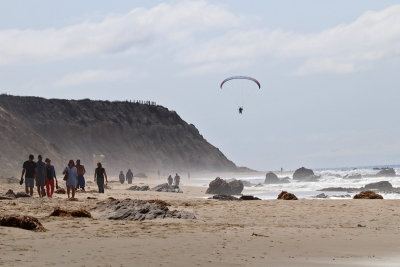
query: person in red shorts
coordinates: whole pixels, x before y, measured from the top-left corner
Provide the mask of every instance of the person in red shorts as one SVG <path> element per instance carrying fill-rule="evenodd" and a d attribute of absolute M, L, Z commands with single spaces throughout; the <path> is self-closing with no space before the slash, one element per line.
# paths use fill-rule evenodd
<path fill-rule="evenodd" d="M 45 175 L 46 187 L 47 197 L 51 198 L 54 192 L 54 180 L 56 180 L 56 184 L 57 183 L 55 171 L 53 165 L 51 165 L 51 160 L 47 158 L 46 157 L 45 164 L 46 162 L 45 171 Z"/>

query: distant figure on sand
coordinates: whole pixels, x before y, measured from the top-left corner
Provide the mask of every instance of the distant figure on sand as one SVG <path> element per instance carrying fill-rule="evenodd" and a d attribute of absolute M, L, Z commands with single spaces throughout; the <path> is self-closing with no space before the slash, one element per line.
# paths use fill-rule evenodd
<path fill-rule="evenodd" d="M 174 184 L 175 186 L 179 186 L 180 181 L 180 177 L 176 172 L 176 174 L 174 178 Z"/>
<path fill-rule="evenodd" d="M 80 188 L 84 191 L 85 191 L 85 180 L 84 175 L 86 172 L 84 165 L 81 165 L 80 160 L 81 159 L 77 159 L 76 161 L 76 165 L 78 177 L 77 189 Z"/>
<path fill-rule="evenodd" d="M 125 180 L 125 176 L 122 170 L 121 170 L 119 175 L 119 179 L 121 184 L 124 184 Z"/>
<path fill-rule="evenodd" d="M 33 196 L 33 189 L 35 185 L 35 177 L 37 176 L 37 172 L 36 163 L 33 161 L 34 157 L 33 155 L 29 155 L 29 160 L 28 160 L 23 163 L 23 167 L 21 177 L 20 184 L 22 185 L 24 181 L 23 177 L 25 173 L 25 188 L 26 194 L 30 194 L 30 196 Z"/>
<path fill-rule="evenodd" d="M 238 112 L 239 110 L 239 114 L 242 114 L 243 110 L 243 107 L 239 107 Z"/>
<path fill-rule="evenodd" d="M 104 193 L 104 177 L 107 183 L 108 183 L 107 175 L 105 169 L 103 168 L 101 162 L 97 163 L 97 168 L 95 169 L 94 178 L 95 183 L 97 180 L 98 190 L 99 188 L 99 193 Z"/>
<path fill-rule="evenodd" d="M 46 187 L 47 197 L 51 198 L 54 192 L 54 181 L 56 178 L 55 170 L 53 165 L 51 165 L 51 160 L 47 158 L 46 157 L 45 163 L 46 161 L 45 173 Z"/>
<path fill-rule="evenodd" d="M 77 168 L 73 165 L 75 165 L 73 160 L 70 160 L 67 167 L 64 169 L 63 174 L 67 174 L 68 177 L 67 178 L 66 183 L 68 199 L 70 198 L 70 193 L 72 190 L 72 199 L 75 199 L 75 194 L 77 178 Z"/>
<path fill-rule="evenodd" d="M 128 169 L 128 172 L 126 174 L 126 179 L 128 183 L 128 184 L 132 184 L 133 177 L 133 173 L 132 173 L 131 169 Z"/>
<path fill-rule="evenodd" d="M 39 197 L 43 197 L 47 194 L 45 194 L 45 189 L 44 189 L 46 184 L 45 173 L 45 169 L 46 165 L 42 160 L 42 156 L 40 155 L 38 155 L 38 160 L 36 164 L 37 168 L 37 177 L 36 184 Z"/>
<path fill-rule="evenodd" d="M 173 179 L 171 175 L 169 175 L 167 180 L 169 185 L 171 186 L 173 182 Z"/>

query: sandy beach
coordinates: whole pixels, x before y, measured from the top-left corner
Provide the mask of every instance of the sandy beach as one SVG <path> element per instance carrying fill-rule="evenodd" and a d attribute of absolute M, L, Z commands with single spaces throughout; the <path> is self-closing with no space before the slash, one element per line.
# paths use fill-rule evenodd
<path fill-rule="evenodd" d="M 128 191 L 128 184 L 121 185 L 116 182 L 111 182 L 112 189 L 106 191 L 103 196 L 96 193 L 78 193 L 76 202 L 66 201 L 66 195 L 54 195 L 53 199 L 43 198 L 19 198 L 15 200 L 1 200 L 0 211 L 1 215 L 29 215 L 37 217 L 48 231 L 36 232 L 8 227 L 0 227 L 0 265 L 9 266 L 42 266 L 46 265 L 93 266 L 328 266 L 396 266 L 400 260 L 398 253 L 400 249 L 400 200 L 311 200 L 301 199 L 297 201 L 268 200 L 250 201 L 223 201 L 206 199 L 205 187 L 182 186 L 183 194 Z M 128 198 L 145 200 L 156 199 L 164 200 L 171 204 L 170 209 L 192 211 L 198 219 L 193 220 L 173 219 L 160 219 L 142 222 L 122 220 L 110 220 L 102 218 L 92 210 L 98 202 L 109 197 L 120 199 Z M 52 217 L 48 216 L 56 206 L 66 209 L 85 209 L 92 212 L 93 218 Z M 10 187 L 15 192 L 22 191 L 22 187 L 17 184 L 0 184 L 0 193 L 4 194 Z M 142 179 L 133 184 L 159 184 L 159 180 L 150 181 Z M 88 191 L 95 190 L 95 184 L 88 184 Z M 91 196 L 98 199 L 86 199 Z"/>

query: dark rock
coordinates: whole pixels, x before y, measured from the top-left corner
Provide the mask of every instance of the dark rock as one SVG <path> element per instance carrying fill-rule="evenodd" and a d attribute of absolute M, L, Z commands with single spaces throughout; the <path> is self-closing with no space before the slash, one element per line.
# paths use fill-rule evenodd
<path fill-rule="evenodd" d="M 210 199 L 226 200 L 232 201 L 230 200 L 237 200 L 239 199 L 235 197 L 230 195 L 215 195 L 209 198 Z"/>
<path fill-rule="evenodd" d="M 328 195 L 324 194 L 326 193 L 323 193 L 316 195 L 315 198 L 325 198 L 323 199 L 328 198 Z"/>
<path fill-rule="evenodd" d="M 382 181 L 378 182 L 372 183 L 365 185 L 364 189 L 372 189 L 385 190 L 389 190 L 393 189 L 393 187 L 391 183 L 387 181 Z"/>
<path fill-rule="evenodd" d="M 335 187 L 330 187 L 328 188 L 324 188 L 317 191 L 321 191 L 336 192 L 358 192 L 362 190 L 359 188 L 351 188 Z"/>
<path fill-rule="evenodd" d="M 231 192 L 230 194 L 233 195 L 237 195 L 241 193 L 243 191 L 244 187 L 243 182 L 240 180 L 235 180 L 228 183 L 228 184 L 230 188 Z"/>
<path fill-rule="evenodd" d="M 278 178 L 278 177 L 275 173 L 271 172 L 268 172 L 265 179 L 264 184 L 275 184 L 290 183 L 290 178 L 288 177 L 282 178 Z"/>
<path fill-rule="evenodd" d="M 162 203 L 158 203 L 141 200 L 124 199 L 124 200 L 109 199 L 98 203 L 95 209 L 102 217 L 109 219 L 116 220 L 132 220 L 139 221 L 157 219 L 171 218 L 186 219 L 196 219 L 195 215 L 191 212 L 174 210 L 172 211 L 165 205 Z"/>
<path fill-rule="evenodd" d="M 307 168 L 301 167 L 294 172 L 293 177 L 294 180 L 307 181 L 317 181 L 319 178 L 319 176 L 316 176 L 312 170 Z"/>
<path fill-rule="evenodd" d="M 395 177 L 396 175 L 395 170 L 392 168 L 386 168 L 381 170 L 375 175 L 378 177 Z"/>
<path fill-rule="evenodd" d="M 362 177 L 362 175 L 360 174 L 347 174 L 342 178 L 345 179 L 361 179 Z"/>
<path fill-rule="evenodd" d="M 139 186 L 136 185 L 132 186 L 126 190 L 141 191 L 149 191 L 150 189 L 151 188 L 147 185 L 143 186 Z"/>
<path fill-rule="evenodd" d="M 30 216 L 1 216 L 0 219 L 0 226 L 14 227 L 21 228 L 26 230 L 30 230 L 39 232 L 43 232 L 47 230 L 45 229 L 37 218 Z"/>
<path fill-rule="evenodd" d="M 283 191 L 278 195 L 277 199 L 280 200 L 298 200 L 296 196 L 294 194 L 290 193 L 286 192 L 288 191 Z"/>
<path fill-rule="evenodd" d="M 219 177 L 217 177 L 217 178 L 210 182 L 209 187 L 206 192 L 206 194 L 228 195 L 239 195 L 242 191 L 244 187 L 242 181 L 238 180 L 234 180 L 228 183 L 228 182 L 224 180 Z"/>
<path fill-rule="evenodd" d="M 179 186 L 171 185 L 167 184 L 169 183 L 166 183 L 158 185 L 151 189 L 151 191 L 164 192 L 182 193 L 184 193 L 180 190 Z"/>
<path fill-rule="evenodd" d="M 9 189 L 5 195 L 6 197 L 13 198 L 13 199 L 17 198 L 16 194 L 14 193 L 12 189 Z"/>
<path fill-rule="evenodd" d="M 25 193 L 26 192 L 18 192 L 17 194 L 16 192 L 16 197 L 19 198 L 32 197 L 30 195 Z"/>
<path fill-rule="evenodd" d="M 368 190 L 369 191 L 364 191 L 360 193 L 355 195 L 353 198 L 356 199 L 382 199 L 384 198 L 380 195 L 372 191 Z"/>
<path fill-rule="evenodd" d="M 253 195 L 243 195 L 238 199 L 243 200 L 261 200 L 260 198 L 252 196 Z"/>
<path fill-rule="evenodd" d="M 351 198 L 351 195 L 349 194 L 345 194 L 347 195 L 334 195 L 331 197 L 344 198 Z"/>

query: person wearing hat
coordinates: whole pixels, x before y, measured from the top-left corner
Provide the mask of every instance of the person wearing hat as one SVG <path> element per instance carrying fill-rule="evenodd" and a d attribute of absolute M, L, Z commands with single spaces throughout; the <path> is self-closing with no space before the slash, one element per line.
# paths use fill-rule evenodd
<path fill-rule="evenodd" d="M 31 153 L 31 155 L 29 155 L 29 159 L 23 163 L 23 167 L 21 177 L 20 184 L 21 186 L 24 182 L 24 174 L 25 176 L 25 188 L 26 194 L 30 194 L 30 196 L 33 196 L 33 189 L 35 185 L 35 178 L 37 175 L 37 168 L 36 163 L 33 161 L 34 157 Z"/>

